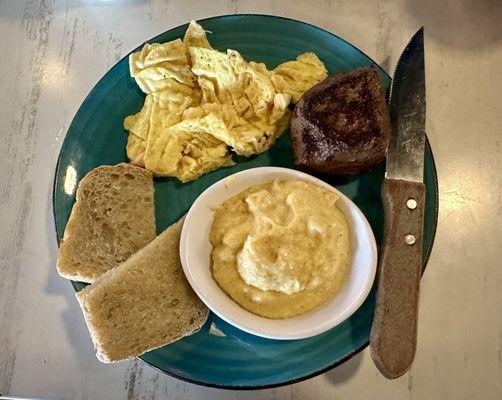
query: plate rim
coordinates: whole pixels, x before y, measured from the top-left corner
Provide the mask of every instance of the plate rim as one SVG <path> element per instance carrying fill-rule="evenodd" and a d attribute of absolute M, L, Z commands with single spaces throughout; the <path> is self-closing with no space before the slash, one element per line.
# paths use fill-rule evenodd
<path fill-rule="evenodd" d="M 279 387 L 298 383 L 320 375 L 346 362 L 362 351 L 369 345 L 368 341 L 336 362 L 314 372 L 286 381 L 260 385 L 223 385 L 191 379 L 161 368 L 145 360 L 140 356 L 134 357 L 157 371 L 180 380 L 201 386 L 229 390 L 259 390 Z M 171 31 L 189 25 L 184 23 L 164 31 L 145 41 L 127 53 L 110 68 L 104 72 L 103 76 L 97 81 L 83 100 L 73 116 L 70 124 L 66 130 L 64 138 L 60 148 L 55 168 L 52 189 L 52 212 L 54 228 L 58 250 L 60 246 L 60 234 L 58 230 L 56 211 L 56 188 L 59 182 L 58 173 L 61 166 L 62 154 L 66 147 L 69 132 L 72 128 L 76 117 L 86 102 L 94 93 L 107 74 L 112 71 L 127 57 L 142 46 Z M 257 17 L 282 20 L 303 24 L 313 29 L 330 35 L 345 43 L 368 59 L 386 76 L 392 80 L 390 75 L 371 57 L 354 45 L 336 34 L 313 24 L 302 20 L 270 14 L 252 13 L 238 13 L 234 14 L 223 14 L 197 19 L 197 23 L 211 20 L 241 17 Z M 437 231 L 439 207 L 439 184 L 436 164 L 429 140 L 426 133 L 425 148 L 430 152 L 433 172 L 432 181 L 436 189 L 433 206 L 434 218 L 432 229 L 431 244 L 423 256 L 422 269 L 422 277 L 425 270 L 434 246 Z M 70 280 L 73 289 L 77 292 L 76 282 Z"/>

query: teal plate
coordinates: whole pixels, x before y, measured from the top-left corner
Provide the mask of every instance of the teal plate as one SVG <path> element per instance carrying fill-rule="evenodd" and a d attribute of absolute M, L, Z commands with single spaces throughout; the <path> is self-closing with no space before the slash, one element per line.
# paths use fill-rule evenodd
<path fill-rule="evenodd" d="M 323 334 L 308 339 L 289 341 L 263 339 L 238 330 L 212 314 L 200 332 L 169 345 L 142 355 L 141 359 L 157 369 L 181 379 L 206 386 L 237 389 L 251 389 L 278 386 L 295 382 L 317 375 L 345 361 L 367 346 L 374 312 L 374 290 L 354 315 L 340 325 Z M 129 75 L 127 57 L 119 61 L 96 85 L 80 107 L 68 131 L 59 157 L 54 186 L 53 204 L 58 241 L 62 237 L 75 197 L 75 184 L 92 168 L 105 164 L 115 164 L 126 160 L 125 147 L 127 135 L 122 126 L 124 117 L 139 110 L 145 98 Z M 211 44 L 222 51 L 228 48 L 236 49 L 248 60 L 262 61 L 271 68 L 306 51 L 315 52 L 332 73 L 370 65 L 374 62 L 355 47 L 331 33 L 306 23 L 284 18 L 262 15 L 232 15 L 209 18 L 201 21 L 202 26 L 208 31 Z M 285 132 L 269 152 L 240 161 L 235 166 L 218 170 L 185 185 L 172 178 L 155 180 L 155 200 L 158 233 L 162 231 L 186 212 L 199 194 L 207 187 L 224 177 L 244 169 L 269 165 L 292 167 L 293 163 L 289 132 Z M 381 239 L 383 218 L 380 188 L 385 168 L 381 165 L 368 173 L 346 180 L 325 179 L 353 200 L 362 209 L 373 229 L 378 243 Z M 430 146 L 427 141 L 425 160 L 426 201 L 424 243 L 424 268 L 431 250 L 437 222 L 438 204 L 438 191 L 436 171 Z M 183 36 L 187 25 L 183 25 L 155 37 L 148 42 L 166 42 Z M 390 77 L 380 68 L 382 83 L 389 87 Z M 84 285 L 74 282 L 75 289 L 79 290 Z"/>

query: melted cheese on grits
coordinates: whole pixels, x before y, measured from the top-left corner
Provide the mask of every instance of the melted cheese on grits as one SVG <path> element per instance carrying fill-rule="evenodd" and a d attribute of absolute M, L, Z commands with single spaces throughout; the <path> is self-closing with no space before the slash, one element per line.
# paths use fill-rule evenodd
<path fill-rule="evenodd" d="M 286 318 L 304 313 L 317 307 L 329 300 L 336 293 L 348 270 L 350 251 L 349 230 L 346 218 L 336 205 L 339 196 L 333 192 L 310 183 L 298 180 L 272 182 L 255 186 L 229 199 L 216 209 L 209 239 L 213 245 L 212 258 L 212 273 L 219 286 L 235 301 L 244 308 L 256 314 L 270 318 Z"/>

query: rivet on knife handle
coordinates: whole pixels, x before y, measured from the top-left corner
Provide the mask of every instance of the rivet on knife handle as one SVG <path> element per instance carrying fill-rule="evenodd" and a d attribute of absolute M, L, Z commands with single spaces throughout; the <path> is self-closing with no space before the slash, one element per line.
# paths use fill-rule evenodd
<path fill-rule="evenodd" d="M 425 187 L 423 183 L 392 179 L 384 179 L 382 186 L 382 194 L 385 216 L 379 268 L 375 315 L 371 332 L 370 343 L 371 355 L 375 364 L 384 376 L 391 379 L 399 377 L 409 369 L 413 361 L 416 349 L 419 291 L 422 263 L 422 233 L 425 196 Z"/>

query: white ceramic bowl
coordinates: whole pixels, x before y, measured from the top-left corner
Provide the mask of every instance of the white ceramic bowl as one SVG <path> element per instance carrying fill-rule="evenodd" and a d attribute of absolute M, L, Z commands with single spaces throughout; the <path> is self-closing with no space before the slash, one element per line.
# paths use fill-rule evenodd
<path fill-rule="evenodd" d="M 181 260 L 186 277 L 194 290 L 210 310 L 229 323 L 245 331 L 263 337 L 275 339 L 297 339 L 310 337 L 329 330 L 350 317 L 361 305 L 371 289 L 375 276 L 377 261 L 377 252 L 375 240 L 370 226 L 363 214 L 353 202 L 338 190 L 321 180 L 309 175 L 295 170 L 275 167 L 262 167 L 242 171 L 221 180 L 205 190 L 193 204 L 188 213 L 182 231 L 180 245 Z M 352 257 L 349 275 L 333 298 L 320 307 L 304 314 L 284 319 L 270 319 L 256 315 L 244 309 L 235 302 L 221 289 L 213 278 L 210 267 L 210 257 L 212 249 L 209 239 L 209 234 L 213 219 L 213 209 L 229 198 L 254 185 L 269 182 L 276 179 L 283 180 L 300 179 L 328 189 L 340 195 L 338 206 L 346 217 L 349 224 L 351 236 Z"/>

